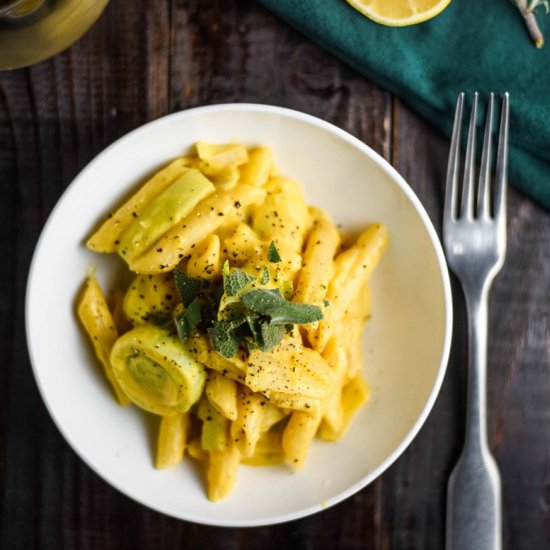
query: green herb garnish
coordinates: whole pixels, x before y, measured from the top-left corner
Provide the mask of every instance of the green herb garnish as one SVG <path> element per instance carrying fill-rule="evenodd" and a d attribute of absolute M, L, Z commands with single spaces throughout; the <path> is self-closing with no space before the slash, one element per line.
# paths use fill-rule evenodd
<path fill-rule="evenodd" d="M 234 269 L 225 273 L 225 267 L 224 265 L 223 285 L 224 291 L 227 296 L 237 296 L 239 292 L 251 282 L 255 280 L 256 278 L 239 269 Z"/>
<path fill-rule="evenodd" d="M 323 316 L 321 309 L 315 305 L 293 303 L 286 300 L 281 293 L 279 289 L 256 289 L 246 293 L 241 296 L 241 300 L 248 309 L 262 315 L 269 316 L 271 325 L 289 324 L 306 324 L 321 320 Z"/>
<path fill-rule="evenodd" d="M 271 325 L 268 320 L 262 319 L 260 322 L 261 340 L 257 342 L 259 348 L 263 351 L 268 352 L 280 342 L 286 333 L 285 327 L 281 325 Z"/>
<path fill-rule="evenodd" d="M 257 278 L 237 268 L 230 269 L 227 261 L 223 269 L 223 277 L 221 282 L 209 285 L 206 281 L 191 278 L 179 270 L 175 270 L 175 280 L 177 289 L 185 309 L 175 320 L 178 335 L 185 342 L 196 330 L 208 334 L 216 351 L 227 358 L 233 357 L 240 347 L 248 351 L 255 349 L 269 351 L 281 341 L 286 333 L 291 332 L 295 324 L 306 324 L 321 320 L 323 316 L 322 310 L 314 305 L 294 303 L 286 299 L 278 288 L 257 288 L 258 284 L 265 285 L 270 281 L 269 271 L 265 265 L 259 281 L 251 285 Z M 271 261 L 282 261 L 273 242 L 271 242 L 268 257 Z"/>
<path fill-rule="evenodd" d="M 182 314 L 175 318 L 176 329 L 180 338 L 184 341 L 190 337 L 202 318 L 201 305 L 198 298 L 195 298 L 184 311 Z"/>
<path fill-rule="evenodd" d="M 260 283 L 263 285 L 265 285 L 269 282 L 270 278 L 268 267 L 264 266 L 262 276 L 260 279 Z"/>
<path fill-rule="evenodd" d="M 175 284 L 178 292 L 183 303 L 186 308 L 196 299 L 203 285 L 203 280 L 188 277 L 185 273 L 176 268 L 174 271 Z"/>
<path fill-rule="evenodd" d="M 269 262 L 274 263 L 278 263 L 282 261 L 281 257 L 278 251 L 274 242 L 275 241 L 271 241 L 268 248 L 268 253 L 267 257 Z"/>
<path fill-rule="evenodd" d="M 228 358 L 233 357 L 237 351 L 243 337 L 237 334 L 237 330 L 240 325 L 236 326 L 233 321 L 222 320 L 215 322 L 213 327 L 208 329 L 208 333 L 215 348 L 220 354 Z"/>

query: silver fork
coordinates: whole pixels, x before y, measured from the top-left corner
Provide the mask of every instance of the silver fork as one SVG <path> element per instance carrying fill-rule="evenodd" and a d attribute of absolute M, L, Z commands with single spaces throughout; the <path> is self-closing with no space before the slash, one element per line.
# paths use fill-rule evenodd
<path fill-rule="evenodd" d="M 447 500 L 446 550 L 498 550 L 502 547 L 501 524 L 501 485 L 498 469 L 487 444 L 486 401 L 487 315 L 490 284 L 504 263 L 506 248 L 506 205 L 509 99 L 507 93 L 503 96 L 494 186 L 490 183 L 494 94 L 490 96 L 487 114 L 478 184 L 475 184 L 475 135 L 478 95 L 474 96 L 470 120 L 461 196 L 459 201 L 459 164 L 460 132 L 464 102 L 464 92 L 458 97 L 448 165 L 443 224 L 443 241 L 448 264 L 460 281 L 464 292 L 468 317 L 468 383 L 466 428 L 464 448 L 449 480 Z"/>

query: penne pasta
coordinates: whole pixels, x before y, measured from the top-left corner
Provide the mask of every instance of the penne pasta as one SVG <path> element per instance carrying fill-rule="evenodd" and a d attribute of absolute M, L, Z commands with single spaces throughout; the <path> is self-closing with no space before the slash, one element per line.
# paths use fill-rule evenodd
<path fill-rule="evenodd" d="M 186 445 L 186 440 L 189 423 L 189 418 L 187 414 L 179 414 L 177 415 L 161 417 L 157 447 L 156 463 L 155 464 L 157 469 L 161 469 L 177 465 L 183 458 Z"/>
<path fill-rule="evenodd" d="M 231 423 L 231 436 L 233 443 L 238 449 L 242 457 L 249 457 L 253 455 L 258 441 L 262 432 L 263 418 L 263 407 L 265 406 L 266 400 L 264 396 L 260 394 L 252 392 L 248 387 L 241 385 L 237 395 L 237 403 L 238 413 L 237 418 Z"/>
<path fill-rule="evenodd" d="M 219 451 L 223 452 L 229 444 L 228 429 L 228 420 L 212 404 L 206 396 L 203 396 L 199 404 L 198 411 L 198 417 L 202 420 L 201 445 L 204 450 L 209 451 Z"/>
<path fill-rule="evenodd" d="M 201 443 L 201 436 L 192 439 L 187 446 L 186 449 L 190 457 L 200 461 L 208 461 L 210 455 L 208 451 L 204 450 Z"/>
<path fill-rule="evenodd" d="M 327 422 L 323 421 L 320 427 L 319 436 L 323 439 L 330 441 L 336 441 L 344 435 L 349 426 L 353 415 L 367 402 L 369 395 L 369 389 L 367 384 L 361 374 L 353 378 L 342 388 L 341 395 L 341 399 L 343 411 L 343 417 L 341 425 L 338 429 L 333 429 Z"/>
<path fill-rule="evenodd" d="M 285 460 L 285 455 L 282 446 L 282 429 L 272 429 L 262 434 L 256 445 L 254 454 L 249 457 L 241 457 L 241 464 L 252 466 L 270 466 L 282 464 Z"/>
<path fill-rule="evenodd" d="M 387 245 L 388 239 L 387 229 L 382 224 L 375 224 L 368 228 L 351 247 L 338 255 L 334 263 L 334 275 L 329 284 L 326 297 L 330 304 L 326 309 L 324 318 L 319 324 L 318 330 L 312 340 L 312 346 L 321 352 L 341 321 L 346 311 L 354 301 L 362 299 L 360 293 L 367 283 L 383 252 Z"/>
<path fill-rule="evenodd" d="M 304 467 L 309 448 L 317 430 L 321 419 L 321 412 L 319 411 L 313 415 L 309 415 L 303 412 L 298 411 L 294 411 L 291 415 L 289 420 L 283 433 L 282 444 L 286 459 L 293 468 L 298 470 Z"/>
<path fill-rule="evenodd" d="M 111 292 L 111 310 L 94 276 L 89 277 L 78 302 L 78 314 L 120 404 L 133 403 L 160 418 L 154 465 L 161 469 L 179 465 L 185 454 L 203 464 L 206 472 L 206 495 L 213 502 L 226 497 L 235 486 L 239 466 L 280 466 L 297 470 L 303 469 L 315 437 L 335 442 L 344 435 L 357 411 L 368 399 L 369 389 L 362 375 L 363 358 L 362 331 L 371 309 L 369 278 L 388 242 L 387 231 L 381 223 L 368 227 L 351 246 L 343 246 L 339 230 L 323 210 L 308 205 L 298 182 L 279 175 L 270 147 L 247 148 L 239 143 L 216 144 L 198 141 L 195 156 L 176 159 L 141 186 L 88 240 L 88 247 L 98 252 L 117 253 L 127 263 L 132 280 Z"/>
<path fill-rule="evenodd" d="M 341 429 L 344 421 L 344 412 L 341 397 L 341 390 L 344 383 L 344 380 L 349 368 L 349 361 L 346 346 L 334 337 L 328 343 L 323 352 L 323 356 L 334 371 L 335 377 L 335 382 L 329 395 L 323 405 L 323 422 L 327 424 L 330 428 L 336 431 Z"/>
<path fill-rule="evenodd" d="M 225 169 L 232 167 L 236 167 L 246 163 L 249 158 L 248 151 L 243 145 L 235 143 L 219 145 L 217 144 L 211 144 L 204 142 L 197 142 L 196 147 L 199 159 L 202 161 L 200 164 L 201 171 L 208 176 L 215 176 Z"/>
<path fill-rule="evenodd" d="M 173 276 L 169 274 L 156 274 L 154 275 L 138 275 L 134 279 L 123 298 L 122 308 L 125 316 L 134 326 L 144 324 L 157 317 L 170 316 L 178 302 L 177 292 Z"/>
<path fill-rule="evenodd" d="M 195 247 L 191 252 L 187 264 L 187 276 L 194 278 L 201 278 L 206 280 L 210 280 L 219 275 L 221 267 L 220 254 L 220 240 L 217 235 L 213 234 L 207 237 L 200 245 Z"/>
<path fill-rule="evenodd" d="M 274 163 L 272 150 L 268 147 L 261 147 L 250 150 L 249 155 L 248 162 L 241 167 L 240 172 L 240 182 L 257 186 L 262 186 L 267 182 L 274 167 Z"/>
<path fill-rule="evenodd" d="M 334 269 L 333 261 L 340 243 L 340 236 L 337 229 L 324 213 L 317 209 L 312 209 L 313 225 L 306 242 L 294 300 L 301 303 L 318 304 L 323 304 Z"/>
<path fill-rule="evenodd" d="M 287 247 L 296 252 L 301 251 L 304 238 L 310 224 L 310 217 L 308 207 L 301 190 L 300 184 L 296 181 L 280 177 L 276 177 L 269 180 L 264 187 L 267 193 L 265 201 L 256 208 L 253 214 L 252 226 L 262 240 L 267 242 L 274 241 L 278 246 Z"/>
<path fill-rule="evenodd" d="M 78 316 L 94 347 L 97 356 L 103 367 L 105 375 L 111 386 L 120 405 L 125 406 L 129 404 L 130 400 L 120 386 L 113 372 L 110 356 L 113 347 L 118 338 L 118 332 L 104 296 L 95 276 L 91 275 L 86 282 L 78 303 Z"/>
<path fill-rule="evenodd" d="M 244 216 L 246 208 L 263 200 L 265 193 L 263 189 L 243 184 L 239 184 L 231 190 L 217 192 L 203 200 L 197 207 L 175 227 L 158 240 L 150 250 L 128 265 L 131 270 L 138 273 L 158 273 L 172 270 L 200 243 L 207 237 L 222 226 L 227 219 L 232 219 L 233 216 Z"/>
<path fill-rule="evenodd" d="M 237 398 L 237 385 L 235 381 L 215 371 L 210 371 L 208 377 L 205 389 L 206 394 L 211 404 L 226 418 L 230 420 L 236 420 L 238 415 Z"/>
<path fill-rule="evenodd" d="M 238 468 L 240 461 L 240 454 L 236 446 L 230 445 L 225 451 L 211 451 L 209 454 L 207 478 L 208 499 L 215 502 L 227 496 L 232 489 L 236 481 Z"/>

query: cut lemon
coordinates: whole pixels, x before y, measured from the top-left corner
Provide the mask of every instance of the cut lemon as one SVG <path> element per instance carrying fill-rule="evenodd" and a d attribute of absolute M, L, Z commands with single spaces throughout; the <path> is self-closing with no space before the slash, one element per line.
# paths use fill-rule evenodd
<path fill-rule="evenodd" d="M 389 26 L 407 26 L 423 22 L 436 16 L 447 7 L 451 0 L 347 0 L 348 3 L 364 15 L 378 23 Z"/>

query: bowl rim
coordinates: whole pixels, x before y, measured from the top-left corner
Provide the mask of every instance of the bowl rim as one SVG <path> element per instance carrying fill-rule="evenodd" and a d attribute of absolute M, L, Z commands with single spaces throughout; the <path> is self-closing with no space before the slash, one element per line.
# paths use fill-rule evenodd
<path fill-rule="evenodd" d="M 258 527 L 279 524 L 300 519 L 325 510 L 345 500 L 370 484 L 390 467 L 406 450 L 420 431 L 432 409 L 442 386 L 449 359 L 453 330 L 453 306 L 450 279 L 441 243 L 432 222 L 420 200 L 396 169 L 378 153 L 359 139 L 336 125 L 309 114 L 290 108 L 258 103 L 224 103 L 189 108 L 166 115 L 146 123 L 125 134 L 116 140 L 91 159 L 73 179 L 60 196 L 50 213 L 36 243 L 28 273 L 25 296 L 25 329 L 27 346 L 32 370 L 40 395 L 53 422 L 65 440 L 80 459 L 104 481 L 132 500 L 148 508 L 174 518 L 203 525 L 222 527 Z M 174 119 L 183 118 L 199 113 L 218 113 L 228 111 L 241 111 L 274 114 L 303 122 L 324 130 L 348 143 L 365 155 L 394 181 L 412 204 L 426 230 L 435 254 L 442 284 L 445 314 L 445 329 L 442 351 L 436 376 L 430 394 L 413 426 L 395 449 L 376 469 L 345 490 L 320 504 L 312 505 L 298 511 L 276 515 L 268 518 L 251 520 L 216 520 L 190 515 L 183 516 L 161 506 L 153 505 L 130 493 L 119 484 L 106 476 L 82 453 L 66 432 L 49 402 L 41 380 L 31 340 L 30 324 L 31 294 L 40 249 L 58 210 L 62 205 L 77 189 L 80 180 L 113 149 L 143 133 Z"/>

